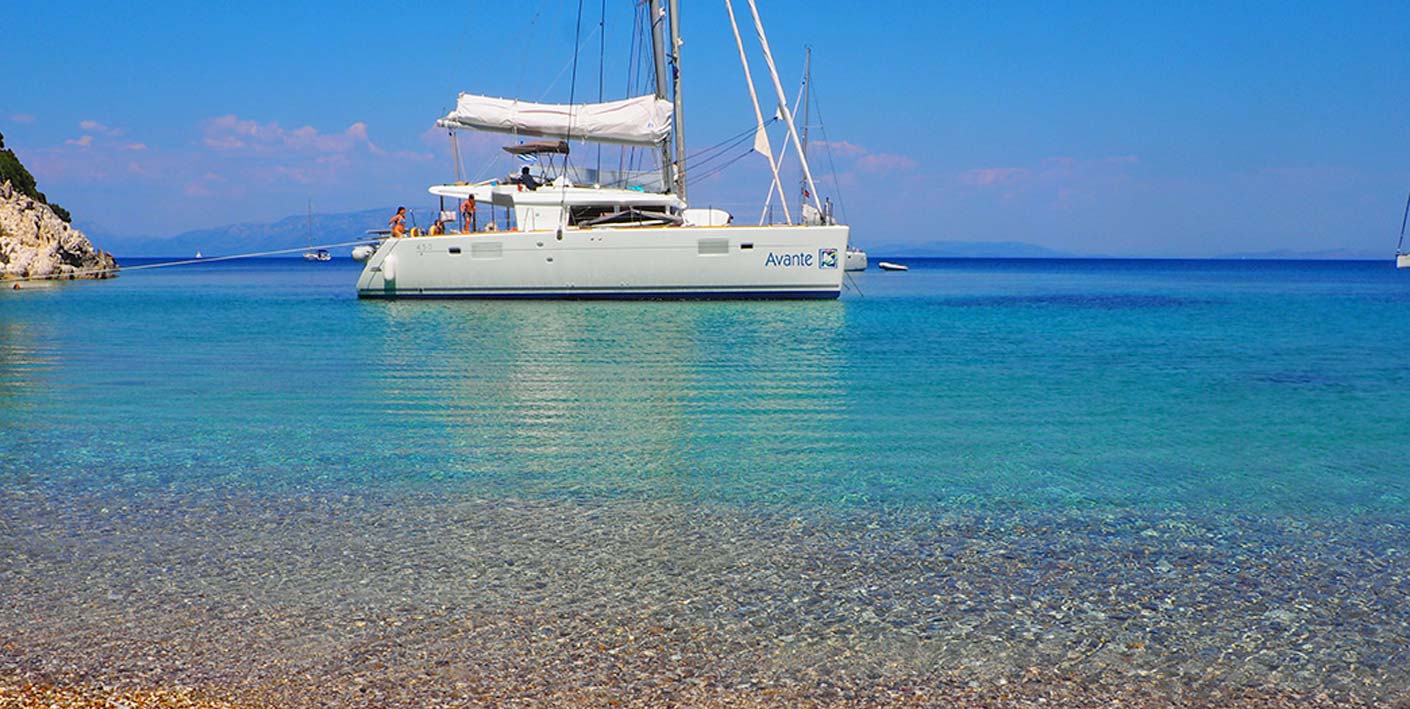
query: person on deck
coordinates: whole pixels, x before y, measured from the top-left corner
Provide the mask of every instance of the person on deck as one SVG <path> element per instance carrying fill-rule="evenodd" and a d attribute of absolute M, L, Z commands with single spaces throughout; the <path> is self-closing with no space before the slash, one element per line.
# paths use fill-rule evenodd
<path fill-rule="evenodd" d="M 405 235 L 406 212 L 405 207 L 399 207 L 395 215 L 390 219 L 388 223 L 391 228 L 393 237 L 399 238 Z"/>
<path fill-rule="evenodd" d="M 433 224 L 428 233 L 430 235 L 441 235 L 445 233 L 444 221 L 438 218 Z"/>
<path fill-rule="evenodd" d="M 524 166 L 521 171 L 518 181 L 524 188 L 533 191 L 538 189 L 539 184 L 535 178 L 530 173 L 530 167 Z"/>
<path fill-rule="evenodd" d="M 460 204 L 461 224 L 460 229 L 462 233 L 471 233 L 477 230 L 476 200 L 472 193 Z"/>

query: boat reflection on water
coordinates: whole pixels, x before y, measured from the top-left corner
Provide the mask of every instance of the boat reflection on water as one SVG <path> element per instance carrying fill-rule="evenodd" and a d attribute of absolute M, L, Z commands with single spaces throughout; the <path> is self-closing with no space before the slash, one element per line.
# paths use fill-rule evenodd
<path fill-rule="evenodd" d="M 375 308 L 385 325 L 380 353 L 360 371 L 378 391 L 385 415 L 397 423 L 384 445 L 405 455 L 425 457 L 427 475 L 481 478 L 515 492 L 644 492 L 678 484 L 682 493 L 759 494 L 764 483 L 750 471 L 767 471 L 777 486 L 779 470 L 806 477 L 834 436 L 833 421 L 844 414 L 842 329 L 846 306 L 837 302 L 798 303 L 426 302 L 387 301 Z"/>
<path fill-rule="evenodd" d="M 34 406 L 34 401 L 30 395 L 39 395 L 46 387 L 58 365 L 58 361 L 52 347 L 45 347 L 43 343 L 54 339 L 54 333 L 45 334 L 35 333 L 33 327 L 23 322 L 0 322 L 0 404 L 13 412 Z M 49 285 L 41 281 L 41 288 Z"/>

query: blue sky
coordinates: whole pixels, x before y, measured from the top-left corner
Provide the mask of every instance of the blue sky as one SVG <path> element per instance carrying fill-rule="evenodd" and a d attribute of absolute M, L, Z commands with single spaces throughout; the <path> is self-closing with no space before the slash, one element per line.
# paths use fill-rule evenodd
<path fill-rule="evenodd" d="M 805 43 L 814 46 L 814 79 L 840 184 L 822 189 L 844 203 L 858 243 L 1021 240 L 1077 254 L 1196 256 L 1276 249 L 1388 252 L 1393 247 L 1410 173 L 1410 3 L 874 3 L 759 0 L 787 91 L 796 91 Z M 430 207 L 425 185 L 450 178 L 445 136 L 430 127 L 462 91 L 566 102 L 577 1 L 553 0 L 404 7 L 397 3 L 186 4 L 54 3 L 21 0 L 7 9 L 9 30 L 0 48 L 0 130 L 54 200 L 103 232 L 155 236 L 234 222 L 271 220 L 302 212 L 308 199 L 323 213 L 397 204 Z M 682 0 L 687 141 L 694 149 L 721 141 L 752 124 L 752 114 L 722 0 Z M 604 33 L 597 30 L 602 1 L 585 1 L 577 96 L 596 99 L 599 43 L 605 35 L 607 98 L 624 96 L 633 9 L 627 0 L 610 0 Z M 756 154 L 715 178 L 692 184 L 693 202 L 728 206 L 743 220 L 755 218 L 766 184 L 766 161 Z M 505 172 L 512 167 L 496 149 L 502 138 L 484 135 L 464 141 L 471 174 Z M 753 66 L 762 96 L 770 93 L 757 52 Z M 822 177 L 832 172 L 820 153 L 813 166 Z"/>

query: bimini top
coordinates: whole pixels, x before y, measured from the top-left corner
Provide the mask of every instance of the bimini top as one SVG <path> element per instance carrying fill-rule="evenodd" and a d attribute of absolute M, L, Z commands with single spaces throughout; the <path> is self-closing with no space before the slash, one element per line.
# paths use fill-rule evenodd
<path fill-rule="evenodd" d="M 673 110 L 671 102 L 651 95 L 598 104 L 540 104 L 461 93 L 455 110 L 436 122 L 438 126 L 453 129 L 472 129 L 562 140 L 577 140 L 647 146 L 659 144 L 669 135 Z"/>
<path fill-rule="evenodd" d="M 545 154 L 569 154 L 569 144 L 563 140 L 557 141 L 532 141 L 504 147 L 502 149 L 507 152 L 516 155 Z"/>

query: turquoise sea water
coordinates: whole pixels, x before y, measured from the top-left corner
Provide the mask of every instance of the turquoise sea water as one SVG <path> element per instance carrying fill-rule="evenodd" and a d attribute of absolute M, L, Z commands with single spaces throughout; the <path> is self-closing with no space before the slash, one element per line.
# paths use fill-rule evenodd
<path fill-rule="evenodd" d="M 18 599 L 0 608 L 0 629 L 19 640 L 2 665 L 34 676 L 57 677 L 53 663 L 95 637 L 129 628 L 171 621 L 171 607 L 199 592 L 209 626 L 239 603 L 290 604 L 299 623 L 350 600 L 330 590 L 359 576 L 333 558 L 354 547 L 400 555 L 415 593 L 397 585 L 359 597 L 360 607 L 428 604 L 500 618 L 540 581 L 518 576 L 477 583 L 475 547 L 533 556 L 531 538 L 593 539 L 647 519 L 675 532 L 600 541 L 613 557 L 564 556 L 556 572 L 583 577 L 553 612 L 624 627 L 641 612 L 663 627 L 708 632 L 713 642 L 787 636 L 793 649 L 729 671 L 810 687 L 803 671 L 842 661 L 830 642 L 883 659 L 873 671 L 918 686 L 942 676 L 1004 677 L 1035 665 L 1127 683 L 1131 666 L 1168 691 L 1216 691 L 1225 680 L 1280 691 L 1392 692 L 1410 687 L 1404 556 L 1410 499 L 1410 275 L 1382 262 L 912 260 L 910 273 L 864 273 L 839 302 L 358 302 L 352 292 L 358 264 L 263 260 L 134 273 L 112 280 L 0 292 L 0 494 L 11 520 L 0 529 L 0 581 Z M 742 594 L 793 593 L 797 578 L 752 578 L 739 566 L 789 568 L 800 555 L 891 602 L 788 614 L 758 624 Z M 283 645 L 247 660 L 256 670 L 294 661 L 347 669 L 358 663 L 329 649 L 359 633 L 309 646 L 306 632 L 289 630 Z M 1169 586 L 1141 625 L 1100 604 L 1155 578 Z M 653 611 L 708 588 L 734 605 L 683 615 Z M 472 640 L 438 631 L 394 640 L 432 657 Z M 630 597 L 620 587 L 660 572 L 660 563 L 696 565 Z M 274 582 L 288 553 L 302 560 L 287 598 Z M 235 638 L 270 631 L 269 621 L 244 617 L 224 630 Z M 963 620 L 976 611 L 1000 629 L 979 638 Z M 677 662 L 718 671 L 724 660 L 685 653 Z M 486 646 L 516 658 L 526 673 L 540 666 L 500 641 Z M 908 558 L 913 573 L 857 565 Z M 746 536 L 761 546 L 708 559 Z M 1013 568 L 974 563 L 995 553 L 1015 559 Z M 491 518 L 524 538 L 519 545 L 482 522 Z M 120 590 L 90 600 L 94 577 Z M 196 680 L 164 664 L 155 679 Z M 767 556 L 769 545 L 798 553 L 787 562 Z M 1013 589 L 1066 588 L 1057 598 Z M 1355 615 L 1326 607 L 1359 599 Z M 344 526 L 329 521 L 347 514 L 370 516 Z M 155 575 L 167 594 L 144 597 Z M 711 624 L 742 612 L 741 627 Z M 1048 620 L 1024 627 L 1026 608 Z M 1266 654 L 1277 662 L 1236 672 Z M 1095 620 L 1072 619 L 1082 602 Z"/>

